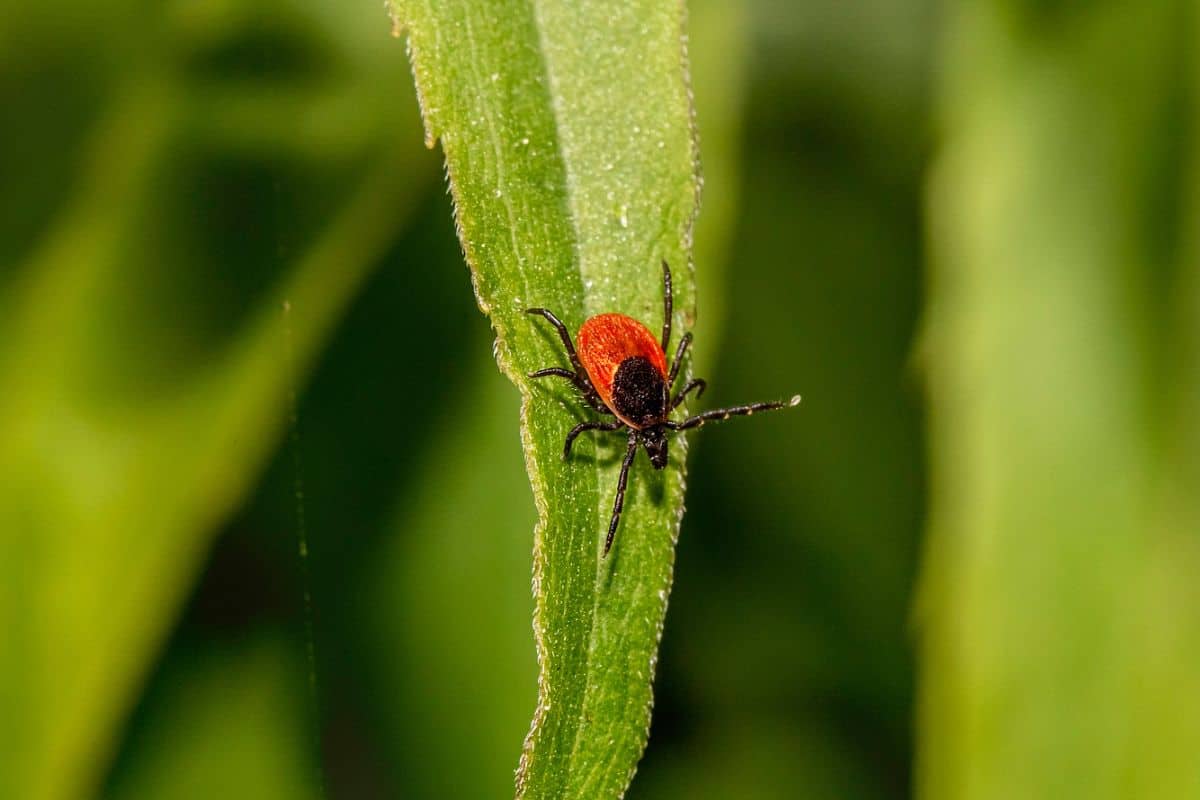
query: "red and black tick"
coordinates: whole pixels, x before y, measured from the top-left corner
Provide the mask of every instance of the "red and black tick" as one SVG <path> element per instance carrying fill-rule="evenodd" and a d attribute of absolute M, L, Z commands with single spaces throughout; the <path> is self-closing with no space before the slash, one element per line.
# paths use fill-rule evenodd
<path fill-rule="evenodd" d="M 547 308 L 529 308 L 526 313 L 542 316 L 553 325 L 562 341 L 573 369 L 550 367 L 529 374 L 530 379 L 552 376 L 568 379 L 592 408 L 604 415 L 616 418 L 611 421 L 587 421 L 574 426 L 565 439 L 563 458 L 568 458 L 574 440 L 587 430 L 612 431 L 628 429 L 628 445 L 619 476 L 613 510 L 604 549 L 605 556 L 609 552 L 620 520 L 629 471 L 640 443 L 644 447 L 655 470 L 664 468 L 668 462 L 667 432 L 698 428 L 707 422 L 799 405 L 799 395 L 785 402 L 762 402 L 707 411 L 675 422 L 668 417 L 694 389 L 700 397 L 707 385 L 703 379 L 691 379 L 677 394 L 671 395 L 684 355 L 692 340 L 691 332 L 683 334 L 668 370 L 665 354 L 671 337 L 672 288 L 670 268 L 664 259 L 663 263 L 664 317 L 660 343 L 643 323 L 619 313 L 606 313 L 591 317 L 580 327 L 578 353 L 564 324 Z"/>

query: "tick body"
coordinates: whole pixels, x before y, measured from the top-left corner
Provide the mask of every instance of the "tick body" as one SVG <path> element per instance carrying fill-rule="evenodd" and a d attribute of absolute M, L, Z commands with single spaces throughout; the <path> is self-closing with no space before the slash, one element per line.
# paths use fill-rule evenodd
<path fill-rule="evenodd" d="M 668 462 L 667 432 L 699 427 L 707 422 L 799 405 L 799 395 L 786 402 L 764 402 L 713 410 L 675 421 L 669 416 L 694 389 L 700 397 L 707 383 L 696 378 L 672 395 L 682 359 L 693 338 L 690 332 L 681 337 L 668 370 L 666 355 L 671 335 L 672 289 L 669 265 L 663 260 L 664 318 L 660 340 L 641 322 L 616 312 L 590 317 L 579 330 L 577 351 L 564 324 L 547 308 L 527 308 L 527 313 L 542 316 L 555 327 L 573 369 L 551 367 L 531 373 L 529 378 L 558 377 L 569 380 L 593 409 L 612 420 L 580 422 L 567 435 L 562 456 L 568 459 L 573 442 L 581 433 L 591 430 L 628 432 L 628 444 L 619 477 L 612 515 L 604 547 L 605 556 L 610 551 L 619 524 L 629 472 L 639 446 L 644 447 L 654 468 L 663 469 Z"/>
<path fill-rule="evenodd" d="M 664 350 L 651 332 L 641 322 L 620 314 L 610 313 L 592 317 L 584 323 L 578 334 L 579 356 L 590 382 L 608 409 L 631 429 L 640 430 L 664 418 L 668 389 L 666 382 L 669 376 Z"/>

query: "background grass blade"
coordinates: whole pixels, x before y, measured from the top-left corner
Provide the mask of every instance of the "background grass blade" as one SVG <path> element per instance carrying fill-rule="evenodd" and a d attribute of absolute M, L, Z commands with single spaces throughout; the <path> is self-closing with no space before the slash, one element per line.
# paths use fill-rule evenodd
<path fill-rule="evenodd" d="M 43 800 L 92 796 L 119 744 L 123 722 L 220 524 L 250 488 L 288 420 L 289 400 L 341 312 L 394 237 L 414 187 L 413 158 L 388 146 L 398 126 L 386 110 L 345 123 L 357 135 L 327 138 L 317 163 L 310 152 L 280 152 L 269 144 L 292 131 L 265 112 L 243 114 L 239 129 L 216 130 L 191 103 L 201 97 L 219 107 L 246 88 L 237 71 L 210 70 L 206 57 L 264 29 L 227 7 L 184 17 L 92 8 L 86 2 L 54 17 L 55 36 L 72 35 L 71 57 L 96 65 L 98 88 L 70 144 L 42 148 L 38 131 L 20 140 L 36 151 L 30 164 L 65 161 L 73 166 L 37 208 L 27 236 L 4 237 L 0 297 L 0 708 L 0 796 Z M 288 84 L 310 105 L 332 96 L 354 96 L 363 107 L 391 108 L 371 98 L 382 82 L 360 71 L 346 78 L 318 67 L 305 75 L 328 79 Z M 328 52 L 338 52 L 334 31 L 345 37 L 344 53 L 361 53 L 360 17 L 324 24 L 311 4 L 301 9 L 274 8 L 271 24 L 324 31 Z M 125 38 L 144 24 L 170 45 L 129 48 Z M 296 47 L 294 65 L 305 68 L 311 50 Z M 277 219 L 246 223 L 245 208 Z M 272 78 L 286 83 L 296 74 L 281 68 Z M 272 150 L 272 161 L 255 160 L 262 149 Z M 37 107 L 38 93 L 21 93 Z M 329 169 L 334 156 L 346 167 Z"/>
<path fill-rule="evenodd" d="M 151 713 L 144 715 L 130 735 L 128 745 L 139 758 L 126 760 L 101 796 L 107 800 L 139 800 L 149 798 L 255 797 L 264 800 L 320 800 L 326 796 L 310 760 L 312 720 L 308 718 L 306 663 L 292 643 L 278 636 L 212 651 L 184 649 L 185 657 L 168 658 L 162 666 L 165 681 L 150 694 Z"/>
<path fill-rule="evenodd" d="M 672 262 L 677 276 L 676 330 L 687 329 L 693 301 L 689 254 L 697 185 L 682 36 L 682 7 L 675 3 L 399 2 L 394 13 L 407 35 L 430 142 L 440 138 L 445 152 L 461 238 L 475 281 L 478 299 L 496 329 L 498 363 L 523 391 L 522 427 L 527 465 L 539 514 L 534 547 L 535 632 L 539 658 L 539 702 L 518 771 L 518 795 L 532 797 L 616 797 L 626 788 L 646 742 L 656 653 L 671 577 L 674 544 L 682 503 L 684 446 L 679 440 L 671 468 L 656 475 L 640 457 L 618 543 L 609 559 L 599 558 L 620 455 L 609 440 L 586 441 L 569 464 L 561 460 L 562 437 L 585 413 L 563 387 L 531 386 L 523 374 L 563 360 L 555 337 L 521 311 L 532 304 L 552 308 L 574 329 L 590 314 L 616 309 L 657 325 L 661 315 L 660 258 Z"/>
<path fill-rule="evenodd" d="M 1200 795 L 1200 678 L 1193 666 L 1200 651 L 1197 530 L 1195 399 L 1196 220 L 1194 170 L 1196 28 L 1183 3 L 1085 5 L 989 2 L 959 4 L 952 24 L 943 110 L 948 143 L 933 176 L 931 199 L 934 263 L 928 348 L 931 370 L 933 484 L 932 533 L 920 607 L 924 639 L 918 787 L 924 799 L 1191 797 Z"/>

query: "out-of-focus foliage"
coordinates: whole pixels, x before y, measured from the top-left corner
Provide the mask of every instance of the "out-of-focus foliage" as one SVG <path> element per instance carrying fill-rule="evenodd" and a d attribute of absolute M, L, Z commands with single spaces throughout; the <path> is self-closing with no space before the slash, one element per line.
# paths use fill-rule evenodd
<path fill-rule="evenodd" d="M 306 664 L 286 642 L 267 636 L 228 647 L 199 651 L 184 647 L 172 653 L 162 667 L 162 680 L 149 699 L 150 709 L 139 732 L 128 744 L 140 754 L 119 777 L 108 794 L 115 800 L 143 800 L 158 797 L 204 800 L 216 797 L 251 797 L 266 800 L 316 800 L 322 796 L 320 775 L 311 754 L 312 723 L 303 704 L 295 701 L 305 696 Z"/>
<path fill-rule="evenodd" d="M 941 113 L 947 142 L 935 168 L 931 199 L 934 258 L 927 344 L 933 436 L 932 533 L 920 616 L 925 632 L 920 789 L 926 798 L 1200 797 L 1200 568 L 1200 440 L 1196 439 L 1200 376 L 1197 157 L 1198 26 L 1192 4 L 1165 2 L 1069 5 L 1049 15 L 998 2 L 967 5 L 951 20 Z"/>
<path fill-rule="evenodd" d="M 404 65 L 385 33 L 331 4 L 119 6 L 86 3 L 54 8 L 22 3 L 5 10 L 6 24 L 22 26 L 3 48 L 4 168 L 8 204 L 0 240 L 5 268 L 0 326 L 0 631 L 0 797 L 79 797 L 103 775 L 132 702 L 219 525 L 252 485 L 288 419 L 288 399 L 337 318 L 396 233 L 430 169 L 390 143 L 412 118 L 396 109 L 412 99 L 388 83 Z"/>
<path fill-rule="evenodd" d="M 1200 22 L 1191 4 L 752 0 L 734 11 L 721 2 L 691 3 L 689 48 L 706 181 L 697 231 L 697 373 L 712 381 L 701 407 L 802 391 L 798 412 L 706 429 L 690 443 L 687 503 L 656 685 L 653 732 L 629 798 L 905 798 L 915 749 L 923 796 L 1175 797 L 1196 794 L 1196 570 L 1200 309 L 1200 165 L 1195 124 Z M 437 154 L 424 149 L 409 67 L 381 7 L 322 1 L 0 4 L 0 670 L 0 797 L 292 797 L 473 798 L 507 796 L 537 693 L 529 581 L 534 509 L 516 425 L 519 395 L 497 372 L 456 239 Z M 918 537 L 926 514 L 922 385 L 933 421 L 932 535 L 916 625 L 910 625 Z M 920 635 L 922 706 L 914 729 L 912 644 Z M 301 518 L 310 544 L 306 571 L 296 555 Z M 305 594 L 309 594 L 315 670 L 309 671 Z M 289 425 L 289 392 L 297 392 L 298 424 Z M 929 332 L 912 356 L 921 314 Z"/>

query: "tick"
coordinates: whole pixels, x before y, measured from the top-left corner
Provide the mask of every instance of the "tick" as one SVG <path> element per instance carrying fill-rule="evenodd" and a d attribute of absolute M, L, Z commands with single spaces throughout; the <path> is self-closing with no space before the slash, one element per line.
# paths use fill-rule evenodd
<path fill-rule="evenodd" d="M 585 431 L 628 431 L 628 442 L 619 477 L 603 554 L 609 553 L 620 521 L 629 472 L 640 444 L 644 447 L 654 469 L 663 469 L 668 461 L 667 432 L 697 428 L 708 422 L 799 405 L 801 399 L 798 395 L 785 402 L 763 402 L 711 410 L 676 421 L 669 416 L 693 390 L 699 398 L 707 387 L 703 379 L 693 379 L 672 395 L 684 354 L 692 342 L 691 331 L 682 335 L 669 368 L 665 356 L 671 338 L 672 286 L 669 265 L 663 260 L 664 314 L 660 343 L 643 323 L 619 313 L 604 313 L 585 320 L 578 333 L 578 352 L 565 325 L 547 308 L 528 308 L 525 312 L 543 317 L 555 328 L 563 344 L 572 368 L 550 367 L 531 373 L 529 378 L 558 377 L 569 380 L 593 409 L 613 420 L 582 422 L 571 429 L 565 440 L 563 457 L 566 461 L 576 438 Z"/>

